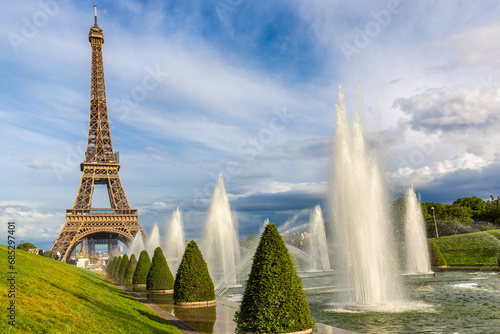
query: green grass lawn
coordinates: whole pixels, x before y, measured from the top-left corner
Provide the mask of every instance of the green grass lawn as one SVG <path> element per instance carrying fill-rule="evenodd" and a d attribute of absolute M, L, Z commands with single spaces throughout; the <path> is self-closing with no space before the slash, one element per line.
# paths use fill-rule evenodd
<path fill-rule="evenodd" d="M 497 257 L 500 250 L 500 230 L 494 230 L 492 231 L 482 232 L 440 237 L 429 239 L 429 242 L 435 242 L 445 259 L 448 266 L 496 266 L 498 262 Z"/>
<path fill-rule="evenodd" d="M 16 250 L 16 323 L 15 327 L 8 324 L 7 309 L 9 304 L 7 274 L 9 270 L 7 260 L 7 247 L 0 244 L 0 270 L 1 274 L 0 287 L 1 315 L 0 326 L 0 333 L 180 333 L 180 331 L 140 303 L 96 273 L 20 250 Z"/>

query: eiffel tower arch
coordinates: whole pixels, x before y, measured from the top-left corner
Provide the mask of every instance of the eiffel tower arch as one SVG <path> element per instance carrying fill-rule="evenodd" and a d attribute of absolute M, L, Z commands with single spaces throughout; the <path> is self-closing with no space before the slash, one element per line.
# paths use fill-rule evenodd
<path fill-rule="evenodd" d="M 113 152 L 108 118 L 102 52 L 102 46 L 104 42 L 103 30 L 97 25 L 97 8 L 95 5 L 95 21 L 89 32 L 89 40 L 92 50 L 91 75 L 90 111 L 88 141 L 85 159 L 80 166 L 82 176 L 76 199 L 73 208 L 66 210 L 66 223 L 52 247 L 52 252 L 61 254 L 62 261 L 66 262 L 77 245 L 88 239 L 102 241 L 108 240 L 110 245 L 116 245 L 117 240 L 128 246 L 137 233 L 141 233 L 143 237 L 147 237 L 138 220 L 137 210 L 131 208 L 128 201 L 119 176 L 120 165 L 117 153 Z M 110 208 L 92 208 L 92 197 L 96 185 L 106 185 L 110 204 Z"/>

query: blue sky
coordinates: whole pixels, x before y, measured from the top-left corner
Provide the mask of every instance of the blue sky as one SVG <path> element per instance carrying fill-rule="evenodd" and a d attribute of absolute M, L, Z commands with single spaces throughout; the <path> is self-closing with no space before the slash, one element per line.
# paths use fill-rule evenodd
<path fill-rule="evenodd" d="M 500 135 L 498 131 L 500 111 L 500 5 L 495 1 L 470 2 L 446 1 L 271 1 L 224 0 L 202 1 L 98 1 L 98 20 L 105 37 L 103 51 L 109 116 L 114 150 L 120 152 L 120 174 L 130 204 L 140 210 L 140 222 L 148 233 L 156 221 L 162 230 L 177 205 L 184 213 L 187 238 L 201 237 L 209 201 L 219 173 L 223 173 L 242 237 L 257 231 L 267 217 L 280 225 L 291 219 L 306 220 L 311 209 L 320 203 L 325 213 L 335 108 L 339 85 L 343 85 L 350 116 L 354 114 L 357 80 L 363 91 L 365 110 L 362 116 L 369 141 L 374 145 L 383 139 L 388 183 L 393 197 L 399 196 L 412 182 L 424 201 L 450 202 L 459 197 L 477 195 L 485 198 L 500 194 Z M 88 127 L 91 49 L 86 35 L 93 22 L 93 1 L 51 0 L 0 1 L 0 66 L 1 168 L 0 217 L 3 222 L 16 220 L 19 238 L 49 249 L 63 226 L 65 210 L 73 206 L 81 176 L 79 165 L 84 156 Z M 105 199 L 104 189 L 96 190 L 95 207 Z"/>

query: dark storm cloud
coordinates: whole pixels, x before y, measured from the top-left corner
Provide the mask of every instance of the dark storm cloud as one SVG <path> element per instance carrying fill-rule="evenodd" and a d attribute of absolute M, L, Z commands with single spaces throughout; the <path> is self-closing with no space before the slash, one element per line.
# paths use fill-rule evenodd
<path fill-rule="evenodd" d="M 420 193 L 422 202 L 432 201 L 451 204 L 456 198 L 464 197 L 477 196 L 486 200 L 491 195 L 497 196 L 500 195 L 500 178 L 497 176 L 500 175 L 500 163 L 496 162 L 480 170 L 460 170 L 445 175 L 417 188 L 416 191 Z"/>
<path fill-rule="evenodd" d="M 326 194 L 309 193 L 294 191 L 290 191 L 288 192 L 276 193 L 256 194 L 233 201 L 231 204 L 235 210 L 244 212 L 247 211 L 251 212 L 256 211 L 276 211 L 299 210 L 308 208 L 312 208 L 316 205 L 324 202 Z"/>

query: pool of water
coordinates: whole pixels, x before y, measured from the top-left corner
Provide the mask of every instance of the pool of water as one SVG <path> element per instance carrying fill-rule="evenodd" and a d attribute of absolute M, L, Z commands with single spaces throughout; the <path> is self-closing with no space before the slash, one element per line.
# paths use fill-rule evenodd
<path fill-rule="evenodd" d="M 313 317 L 318 322 L 360 333 L 468 333 L 500 333 L 500 274 L 488 272 L 439 272 L 436 276 L 418 277 L 402 276 L 403 293 L 399 302 L 394 303 L 392 310 L 380 312 L 347 310 L 341 300 L 343 294 L 345 290 L 342 286 L 336 285 L 334 277 L 331 273 L 300 273 Z M 228 290 L 223 297 L 237 302 L 241 297 L 243 288 Z"/>

